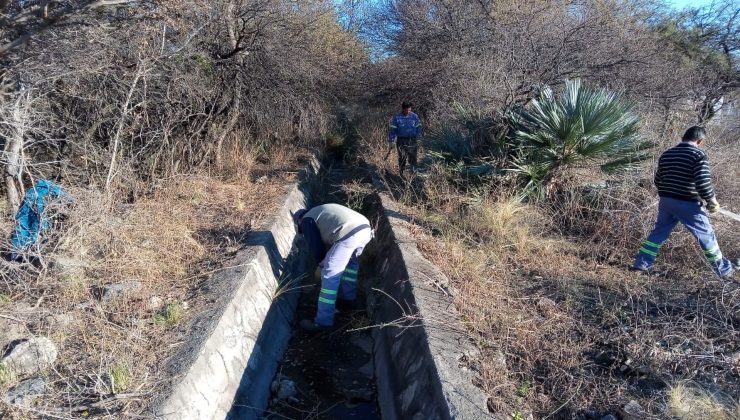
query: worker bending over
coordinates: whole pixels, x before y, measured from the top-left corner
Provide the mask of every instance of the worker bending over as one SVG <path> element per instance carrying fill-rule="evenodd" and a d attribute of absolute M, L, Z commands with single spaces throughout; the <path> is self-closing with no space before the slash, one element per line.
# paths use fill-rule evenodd
<path fill-rule="evenodd" d="M 301 320 L 300 327 L 310 331 L 317 331 L 331 327 L 334 321 L 335 307 L 338 298 L 344 301 L 350 306 L 354 306 L 357 298 L 357 285 L 360 254 L 372 238 L 373 234 L 370 223 L 366 217 L 359 213 L 342 205 L 330 203 L 318 206 L 308 210 L 300 209 L 293 216 L 299 233 L 303 235 L 307 242 L 315 261 L 319 263 L 321 270 L 321 289 L 318 300 L 317 316 L 312 320 Z"/>

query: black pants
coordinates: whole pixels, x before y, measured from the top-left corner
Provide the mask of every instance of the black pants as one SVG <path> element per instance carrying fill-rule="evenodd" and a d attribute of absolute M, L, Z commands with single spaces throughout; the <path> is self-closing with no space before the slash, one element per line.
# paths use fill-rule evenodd
<path fill-rule="evenodd" d="M 400 174 L 403 174 L 407 163 L 411 165 L 412 171 L 417 167 L 418 144 L 417 137 L 398 137 L 397 141 L 398 161 Z"/>

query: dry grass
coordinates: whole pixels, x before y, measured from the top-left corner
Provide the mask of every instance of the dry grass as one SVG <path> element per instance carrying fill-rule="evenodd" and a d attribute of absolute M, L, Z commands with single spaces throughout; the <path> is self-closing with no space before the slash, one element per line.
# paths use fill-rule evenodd
<path fill-rule="evenodd" d="M 64 258 L 82 261 L 96 276 L 113 283 L 129 279 L 133 279 L 148 285 L 170 278 L 183 276 L 191 263 L 203 257 L 207 250 L 194 238 L 198 223 L 198 215 L 192 211 L 203 204 L 208 196 L 207 186 L 197 179 L 189 182 L 180 182 L 155 193 L 153 197 L 140 200 L 136 204 L 111 211 L 107 207 L 105 198 L 95 192 L 74 191 L 73 195 L 77 198 L 79 211 L 72 212 L 69 225 L 74 228 L 67 232 L 63 241 L 54 251 L 52 260 Z"/>
<path fill-rule="evenodd" d="M 524 204 L 504 193 L 462 194 L 448 183 L 444 173 L 435 174 L 433 168 L 420 192 L 412 187 L 397 187 L 397 194 L 419 227 L 415 231 L 421 251 L 451 278 L 464 322 L 482 355 L 469 363 L 478 373 L 478 384 L 489 394 L 489 408 L 496 413 L 525 418 L 532 412 L 535 418 L 566 418 L 618 414 L 631 399 L 637 401 L 648 417 L 662 418 L 674 416 L 669 401 L 674 392 L 670 384 L 689 379 L 702 386 L 713 386 L 726 395 L 740 395 L 735 358 L 740 340 L 740 334 L 736 329 L 740 304 L 740 289 L 735 285 L 719 283 L 705 263 L 692 237 L 679 229 L 662 252 L 658 265 L 666 277 L 647 278 L 626 271 L 635 250 L 654 219 L 655 208 L 645 208 L 639 203 L 655 199 L 634 184 L 609 188 L 597 199 L 574 195 L 555 209 L 548 205 Z M 740 250 L 737 234 L 726 222 L 714 221 L 724 250 L 730 256 Z M 720 399 L 715 407 L 724 418 L 734 418 L 736 407 L 732 401 Z"/>
<path fill-rule="evenodd" d="M 646 130 L 645 136 L 656 143 L 656 159 L 640 170 L 609 181 L 606 188 L 574 189 L 544 202 L 520 203 L 507 181 L 484 183 L 465 178 L 444 164 L 426 161 L 422 175 L 409 181 L 399 181 L 394 159 L 385 159 L 385 132 L 377 114 L 359 120 L 363 158 L 377 169 L 395 197 L 417 226 L 412 230 L 423 253 L 448 275 L 456 292 L 456 304 L 473 341 L 480 351 L 480 357 L 468 363 L 477 373 L 477 383 L 489 396 L 489 408 L 499 415 L 523 418 L 600 418 L 608 413 L 622 418 L 625 406 L 634 399 L 643 411 L 639 418 L 680 418 L 685 405 L 705 407 L 682 418 L 710 418 L 713 411 L 719 418 L 738 419 L 737 402 L 724 396 L 740 396 L 740 330 L 740 287 L 717 281 L 691 234 L 679 226 L 661 252 L 656 267 L 661 276 L 648 278 L 627 271 L 637 249 L 653 225 L 657 209 L 652 177 L 659 152 L 673 146 L 689 123 L 678 116 L 667 122 L 661 135 Z M 719 199 L 725 208 L 740 210 L 737 191 L 740 153 L 734 143 L 738 128 L 710 127 L 709 155 Z M 740 228 L 726 219 L 712 219 L 723 251 L 729 257 L 740 255 Z M 585 171 L 574 172 L 573 186 L 601 182 L 603 174 Z M 704 403 L 686 402 L 693 396 L 706 396 Z M 693 387 L 677 387 L 690 381 Z M 671 399 L 685 403 L 672 406 Z"/>
<path fill-rule="evenodd" d="M 617 413 L 630 399 L 636 399 L 649 414 L 660 417 L 666 416 L 666 408 L 662 401 L 670 394 L 665 385 L 675 379 L 689 377 L 703 383 L 713 383 L 731 395 L 740 389 L 732 360 L 740 337 L 734 327 L 740 295 L 736 287 L 722 288 L 713 281 L 705 285 L 706 271 L 698 278 L 686 273 L 676 278 L 649 279 L 626 272 L 626 265 L 616 266 L 596 262 L 587 246 L 541 235 L 537 222 L 533 228 L 520 230 L 527 247 L 505 246 L 518 240 L 511 217 L 517 214 L 506 201 L 480 214 L 472 213 L 471 220 L 495 220 L 481 228 L 488 234 L 474 243 L 465 235 L 446 234 L 434 236 L 417 231 L 422 251 L 448 274 L 457 290 L 457 303 L 473 340 L 481 351 L 481 358 L 470 363 L 478 372 L 479 385 L 490 395 L 489 406 L 496 413 L 534 413 L 535 417 L 565 418 L 574 415 Z M 419 214 L 420 225 L 428 225 L 432 219 Z M 534 221 L 532 217 L 522 217 L 523 223 Z M 731 409 L 723 405 L 722 412 L 728 415 Z M 687 270 L 674 268 L 679 274 Z"/>
<path fill-rule="evenodd" d="M 736 401 L 732 401 L 723 403 L 714 395 L 696 386 L 686 382 L 680 382 L 669 389 L 668 394 L 668 405 L 671 415 L 680 420 L 691 420 L 695 419 L 716 420 L 732 420 L 740 418 L 740 406 Z"/>
<path fill-rule="evenodd" d="M 363 108 L 352 112 L 356 115 L 361 115 L 364 117 L 352 121 L 355 126 L 358 137 L 356 143 L 363 160 L 384 172 L 385 171 L 397 172 L 398 169 L 396 151 L 394 150 L 388 153 L 391 148 L 388 142 L 388 131 L 387 122 L 391 117 L 397 111 L 391 108 L 384 110 Z"/>
<path fill-rule="evenodd" d="M 5 262 L 0 292 L 13 298 L 2 309 L 23 322 L 21 334 L 49 336 L 59 348 L 59 358 L 53 369 L 44 373 L 52 391 L 29 411 L 8 407 L 0 410 L 12 419 L 48 414 L 67 417 L 91 416 L 118 417 L 139 414 L 160 387 L 160 372 L 167 358 L 186 337 L 188 321 L 208 304 L 198 291 L 221 266 L 245 245 L 245 239 L 251 230 L 261 228 L 283 196 L 286 184 L 294 179 L 294 172 L 273 172 L 271 167 L 254 165 L 251 169 L 258 173 L 259 183 L 233 171 L 228 181 L 206 176 L 179 177 L 163 181 L 148 194 L 131 204 L 112 205 L 99 193 L 89 190 L 68 188 L 75 201 L 73 208 L 64 210 L 65 219 L 41 251 L 49 265 L 38 269 Z M 100 299 L 107 285 L 126 282 L 138 284 L 133 290 L 109 301 Z M 4 375 L 3 390 L 24 378 Z M 115 395 L 126 395 L 104 404 L 90 405 Z M 2 335 L 4 346 L 10 336 Z"/>
<path fill-rule="evenodd" d="M 511 198 L 499 198 L 495 201 L 487 200 L 476 206 L 468 217 L 469 230 L 476 232 L 481 241 L 490 244 L 495 244 L 503 248 L 510 248 L 517 256 L 526 256 L 541 250 L 548 244 L 535 231 L 542 231 L 543 219 L 533 207 L 523 204 L 519 198 L 513 197 Z"/>

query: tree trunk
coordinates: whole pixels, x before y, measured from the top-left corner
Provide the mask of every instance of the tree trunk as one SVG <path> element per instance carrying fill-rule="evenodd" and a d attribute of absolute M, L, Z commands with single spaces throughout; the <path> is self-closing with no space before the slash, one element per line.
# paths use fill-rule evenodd
<path fill-rule="evenodd" d="M 11 151 L 20 148 L 20 144 L 15 140 L 6 143 L 6 154 L 8 161 L 6 165 L 5 182 L 7 194 L 7 200 L 13 215 L 16 214 L 20 206 L 22 191 L 19 187 L 20 185 L 20 178 L 22 174 L 22 167 L 20 164 L 20 154 L 17 152 Z M 17 145 L 13 143 L 18 143 Z"/>
<path fill-rule="evenodd" d="M 24 191 L 22 181 L 23 168 L 22 151 L 24 140 L 24 129 L 26 122 L 24 105 L 22 104 L 23 96 L 14 103 L 10 118 L 10 134 L 6 139 L 4 151 L 6 161 L 4 178 L 7 192 L 7 199 L 13 214 L 16 214 L 19 208 Z"/>
<path fill-rule="evenodd" d="M 222 130 L 217 140 L 215 151 L 215 159 L 216 167 L 220 169 L 223 167 L 223 143 L 226 138 L 234 129 L 238 121 L 241 102 L 241 93 L 239 84 L 237 83 L 234 101 L 229 112 L 230 116 L 225 126 Z"/>
<path fill-rule="evenodd" d="M 113 140 L 112 145 L 111 159 L 105 185 L 106 192 L 111 193 L 111 185 L 116 174 L 117 166 L 117 158 L 121 136 L 129 113 L 135 106 L 130 105 L 138 83 L 140 79 L 146 71 L 142 62 L 140 61 L 137 68 L 137 71 L 133 80 L 126 99 L 121 109 L 121 114 Z"/>
<path fill-rule="evenodd" d="M 223 169 L 223 144 L 226 138 L 234 129 L 239 119 L 239 115 L 241 104 L 241 98 L 242 94 L 239 80 L 237 77 L 233 82 L 234 96 L 229 111 L 229 116 L 225 125 L 221 130 L 216 140 L 215 151 L 215 163 L 217 168 Z M 227 26 L 230 45 L 233 51 L 238 48 L 237 31 L 236 24 L 237 20 L 235 3 L 232 0 L 227 6 Z M 240 56 L 238 60 L 240 66 L 243 62 L 243 60 Z"/>

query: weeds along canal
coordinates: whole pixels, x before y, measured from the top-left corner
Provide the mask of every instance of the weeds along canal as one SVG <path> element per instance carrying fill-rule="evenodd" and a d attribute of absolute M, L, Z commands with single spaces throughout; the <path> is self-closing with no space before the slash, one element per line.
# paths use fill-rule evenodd
<path fill-rule="evenodd" d="M 334 329 L 320 333 L 309 333 L 299 329 L 295 330 L 272 386 L 272 395 L 265 419 L 347 419 L 370 420 L 379 419 L 373 360 L 373 343 L 368 326 L 369 322 L 364 309 L 337 312 Z M 315 313 L 318 291 L 316 287 L 306 287 L 302 293 L 296 319 L 312 318 Z"/>

